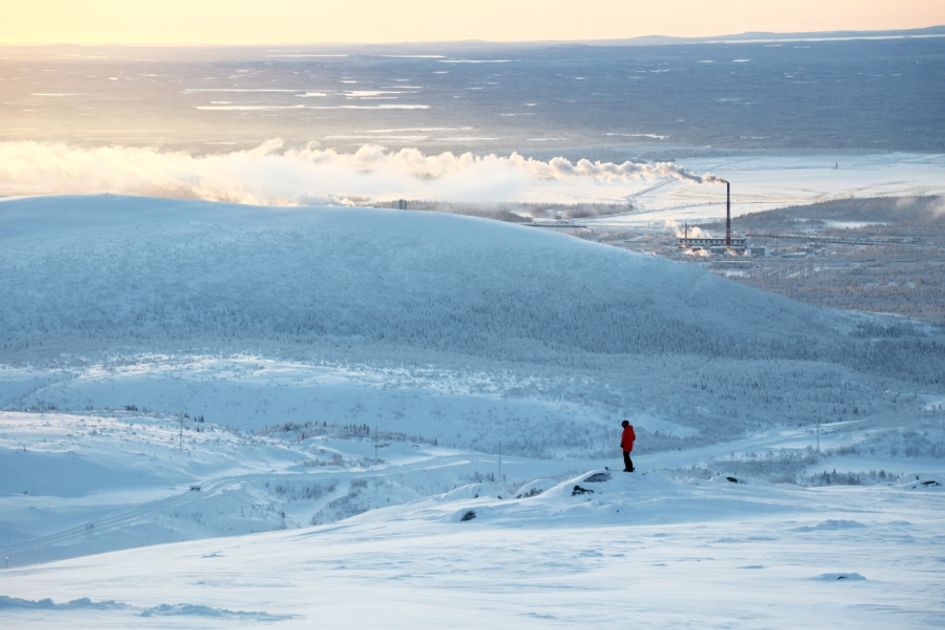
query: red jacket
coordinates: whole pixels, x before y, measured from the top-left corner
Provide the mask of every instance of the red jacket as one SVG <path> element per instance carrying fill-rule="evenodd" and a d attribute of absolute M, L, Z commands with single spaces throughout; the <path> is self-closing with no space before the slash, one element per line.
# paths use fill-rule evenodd
<path fill-rule="evenodd" d="M 621 441 L 621 446 L 624 452 L 632 452 L 635 439 L 635 433 L 632 425 L 628 425 L 623 431 Z"/>

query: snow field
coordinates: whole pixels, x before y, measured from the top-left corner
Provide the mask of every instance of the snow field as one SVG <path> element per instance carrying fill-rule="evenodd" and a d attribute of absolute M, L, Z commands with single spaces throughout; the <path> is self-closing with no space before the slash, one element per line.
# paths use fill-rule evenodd
<path fill-rule="evenodd" d="M 942 540 L 942 511 L 930 508 L 927 494 L 892 488 L 746 491 L 744 505 L 734 498 L 747 489 L 724 481 L 695 485 L 724 509 L 706 518 L 687 513 L 686 501 L 654 507 L 645 498 L 673 486 L 663 478 L 616 473 L 611 480 L 590 484 L 587 473 L 529 499 L 499 501 L 493 498 L 415 504 L 375 511 L 335 525 L 242 537 L 191 542 L 81 558 L 35 568 L 13 569 L 0 573 L 2 615 L 25 627 L 52 627 L 66 620 L 74 627 L 164 626 L 155 609 L 183 616 L 174 622 L 192 628 L 232 627 L 268 619 L 283 627 L 363 623 L 392 628 L 447 624 L 465 627 L 601 626 L 617 628 L 633 622 L 657 627 L 700 625 L 738 627 L 930 627 L 945 618 L 939 575 L 943 559 L 927 552 Z M 573 482 L 595 490 L 594 494 L 572 496 Z M 477 517 L 463 522 L 458 515 L 471 508 Z"/>
<path fill-rule="evenodd" d="M 731 216 L 797 205 L 802 205 L 834 199 L 863 198 L 874 196 L 892 197 L 906 195 L 941 195 L 945 190 L 942 185 L 942 172 L 945 162 L 941 154 L 900 153 L 884 154 L 829 153 L 821 155 L 762 155 L 687 159 L 682 162 L 694 172 L 712 172 L 733 182 Z M 631 196 L 639 211 L 623 216 L 592 219 L 587 221 L 598 228 L 644 226 L 725 219 L 725 187 L 688 186 L 679 182 L 669 181 L 640 187 Z"/>

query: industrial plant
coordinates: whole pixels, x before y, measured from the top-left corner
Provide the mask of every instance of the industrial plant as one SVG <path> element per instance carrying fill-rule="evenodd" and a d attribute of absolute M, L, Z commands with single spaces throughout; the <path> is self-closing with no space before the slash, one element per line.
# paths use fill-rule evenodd
<path fill-rule="evenodd" d="M 726 230 L 724 238 L 708 237 L 700 235 L 690 237 L 688 222 L 684 227 L 684 234 L 678 238 L 678 243 L 681 248 L 688 252 L 706 251 L 715 254 L 735 253 L 742 256 L 748 249 L 746 237 L 732 237 L 731 208 L 731 183 L 727 180 L 718 180 L 726 184 Z"/>

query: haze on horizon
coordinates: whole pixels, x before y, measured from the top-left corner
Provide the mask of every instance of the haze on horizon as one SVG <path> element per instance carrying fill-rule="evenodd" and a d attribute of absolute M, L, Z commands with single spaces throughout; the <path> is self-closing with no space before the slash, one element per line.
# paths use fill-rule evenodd
<path fill-rule="evenodd" d="M 424 0 L 402 0 L 394 6 L 383 0 L 358 0 L 342 3 L 312 3 L 305 0 L 282 0 L 264 3 L 257 0 L 174 0 L 130 2 L 126 0 L 37 0 L 5 7 L 4 21 L 0 22 L 0 44 L 194 44 L 223 45 L 422 42 L 471 40 L 514 41 L 583 40 L 627 38 L 650 35 L 689 37 L 721 35 L 751 31 L 800 32 L 847 30 L 888 30 L 926 27 L 945 23 L 945 4 L 937 0 L 904 0 L 894 5 L 880 0 L 776 0 L 760 3 L 755 0 L 721 0 L 711 4 L 696 0 L 680 0 L 671 4 L 588 0 L 580 4 L 558 0 L 484 0 L 447 3 Z"/>

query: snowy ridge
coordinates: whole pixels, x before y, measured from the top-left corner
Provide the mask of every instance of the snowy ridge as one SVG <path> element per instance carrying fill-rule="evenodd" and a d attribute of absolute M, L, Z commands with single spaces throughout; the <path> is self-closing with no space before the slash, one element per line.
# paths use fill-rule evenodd
<path fill-rule="evenodd" d="M 449 510 L 444 520 L 451 522 L 476 520 L 476 526 L 499 527 L 541 527 L 618 525 L 630 522 L 637 525 L 664 524 L 697 520 L 712 520 L 735 516 L 760 515 L 791 509 L 790 500 L 781 505 L 771 500 L 772 490 L 764 483 L 751 486 L 731 482 L 721 476 L 705 480 L 687 479 L 680 482 L 662 472 L 631 474 L 618 470 L 598 469 L 565 479 L 530 497 L 528 492 L 518 492 L 506 500 L 490 497 L 467 503 L 458 509 Z M 383 510 L 353 518 L 351 522 L 384 518 Z M 720 489 L 729 495 L 724 502 L 719 500 Z M 458 503 L 454 501 L 448 505 L 455 507 Z M 533 486 L 533 493 L 541 488 Z"/>

